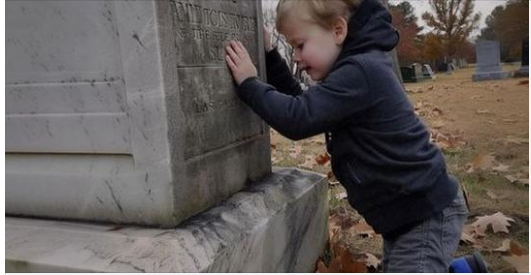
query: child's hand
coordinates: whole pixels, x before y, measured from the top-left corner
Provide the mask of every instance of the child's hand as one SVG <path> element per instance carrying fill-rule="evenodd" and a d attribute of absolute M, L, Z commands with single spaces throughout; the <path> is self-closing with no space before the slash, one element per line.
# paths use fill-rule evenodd
<path fill-rule="evenodd" d="M 263 29 L 264 31 L 264 48 L 267 54 L 268 53 L 272 50 L 272 43 L 271 39 L 272 37 L 271 33 L 268 29 L 267 26 L 264 25 Z"/>
<path fill-rule="evenodd" d="M 237 84 L 239 85 L 248 78 L 257 76 L 257 71 L 255 67 L 251 61 L 250 57 L 247 51 L 240 41 L 231 41 L 229 45 L 226 48 L 227 55 L 226 56 L 226 61 Z"/>

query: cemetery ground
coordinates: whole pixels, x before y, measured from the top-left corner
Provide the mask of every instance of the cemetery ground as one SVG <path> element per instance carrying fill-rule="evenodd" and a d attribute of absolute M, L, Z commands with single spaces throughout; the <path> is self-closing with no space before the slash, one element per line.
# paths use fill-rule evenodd
<path fill-rule="evenodd" d="M 430 129 L 433 141 L 443 150 L 449 172 L 458 178 L 467 194 L 470 212 L 456 256 L 480 251 L 489 266 L 490 271 L 499 272 L 528 271 L 529 224 L 528 162 L 529 130 L 528 124 L 529 104 L 529 78 L 513 78 L 495 81 L 472 82 L 473 67 L 455 71 L 452 75 L 438 74 L 436 80 L 404 85 L 417 113 Z M 332 175 L 323 135 L 296 142 L 290 141 L 271 129 L 272 162 L 277 166 L 294 166 L 328 175 L 329 179 L 330 243 L 316 267 L 316 271 L 346 272 L 381 271 L 382 240 L 347 203 L 345 191 Z M 505 65 L 504 70 L 517 70 L 518 66 Z"/>

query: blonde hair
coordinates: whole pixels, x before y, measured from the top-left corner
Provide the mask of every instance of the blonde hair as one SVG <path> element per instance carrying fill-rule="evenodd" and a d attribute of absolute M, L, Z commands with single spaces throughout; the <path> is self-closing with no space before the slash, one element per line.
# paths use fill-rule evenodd
<path fill-rule="evenodd" d="M 352 14 L 358 8 L 362 1 L 363 0 L 280 0 L 277 6 L 276 29 L 282 33 L 282 28 L 286 18 L 295 13 L 303 20 L 315 23 L 328 30 L 332 28 L 337 17 L 343 17 L 347 22 Z"/>

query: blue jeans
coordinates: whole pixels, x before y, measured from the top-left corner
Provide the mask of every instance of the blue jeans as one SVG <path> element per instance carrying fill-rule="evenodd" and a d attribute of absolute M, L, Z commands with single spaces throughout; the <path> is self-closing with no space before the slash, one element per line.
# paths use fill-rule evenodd
<path fill-rule="evenodd" d="M 462 191 L 459 189 L 458 194 L 452 203 L 445 208 L 439 213 L 425 220 L 408 231 L 392 239 L 384 239 L 383 246 L 383 261 L 382 259 L 383 272 L 398 273 L 448 272 L 448 269 L 454 258 L 454 255 L 457 249 L 464 224 L 468 215 L 468 211 Z"/>

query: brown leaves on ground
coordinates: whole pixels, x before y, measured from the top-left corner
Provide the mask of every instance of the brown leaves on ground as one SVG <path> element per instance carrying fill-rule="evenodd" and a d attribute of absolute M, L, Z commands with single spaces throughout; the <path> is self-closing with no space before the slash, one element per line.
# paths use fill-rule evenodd
<path fill-rule="evenodd" d="M 514 222 L 514 219 L 507 217 L 501 212 L 496 212 L 494 215 L 478 217 L 476 221 L 471 225 L 476 233 L 480 236 L 485 236 L 485 232 L 486 232 L 490 225 L 494 233 L 500 232 L 509 233 L 508 227 L 510 227 L 510 222 Z"/>
<path fill-rule="evenodd" d="M 527 251 L 515 241 L 507 238 L 502 241 L 501 245 L 495 248 L 489 247 L 485 244 L 485 239 L 490 228 L 493 233 L 500 233 L 509 234 L 509 228 L 514 219 L 506 216 L 500 212 L 494 213 L 496 214 L 477 217 L 474 223 L 466 225 L 462 233 L 461 240 L 466 244 L 471 245 L 476 249 L 492 253 L 502 253 L 503 257 L 503 260 L 509 264 L 511 268 L 521 273 L 527 273 L 529 268 L 529 257 Z"/>
<path fill-rule="evenodd" d="M 504 176 L 510 183 L 517 184 L 528 187 L 529 183 L 529 175 L 528 171 L 520 171 L 515 174 L 509 174 L 511 167 L 500 162 L 496 159 L 495 154 L 491 152 L 486 154 L 480 154 L 473 158 L 472 162 L 466 164 L 465 168 L 467 173 L 472 173 L 478 171 L 485 171 L 492 172 L 498 174 L 504 174 Z"/>
<path fill-rule="evenodd" d="M 466 145 L 467 143 L 462 137 L 461 135 L 456 135 L 452 134 L 444 133 L 438 130 L 432 129 L 430 132 L 430 141 L 438 146 L 441 150 L 455 152 L 455 151 L 459 151 L 462 147 Z"/>
<path fill-rule="evenodd" d="M 376 235 L 374 231 L 363 219 L 355 220 L 351 212 L 341 207 L 335 209 L 329 219 L 329 232 L 330 236 L 328 246 L 328 251 L 331 258 L 327 266 L 321 257 L 317 263 L 316 272 L 321 273 L 335 273 L 339 272 L 360 273 L 365 273 L 371 271 L 377 271 L 381 262 L 374 254 L 368 253 L 352 253 L 346 245 L 346 239 L 348 235 L 357 234 L 369 237 Z"/>
<path fill-rule="evenodd" d="M 507 217 L 501 212 L 496 212 L 495 214 L 478 217 L 477 216 L 476 221 L 471 224 L 465 225 L 461 237 L 461 241 L 467 244 L 470 244 L 479 249 L 483 249 L 482 239 L 487 235 L 487 231 L 490 227 L 493 233 L 503 232 L 504 233 L 509 233 L 508 229 L 511 225 L 510 222 L 514 222 L 514 219 Z"/>

